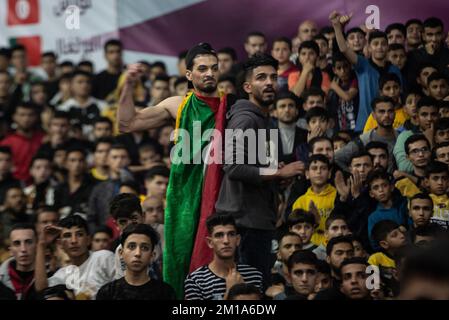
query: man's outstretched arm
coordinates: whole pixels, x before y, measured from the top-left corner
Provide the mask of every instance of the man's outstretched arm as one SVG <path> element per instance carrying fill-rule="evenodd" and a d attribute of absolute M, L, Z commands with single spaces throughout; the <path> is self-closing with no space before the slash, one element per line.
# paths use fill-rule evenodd
<path fill-rule="evenodd" d="M 345 55 L 349 62 L 353 65 L 357 63 L 357 55 L 352 49 L 348 47 L 343 32 L 344 25 L 346 25 L 350 20 L 352 15 L 341 16 L 338 12 L 334 11 L 330 14 L 329 18 L 331 22 L 334 29 L 337 42 L 340 51 Z"/>
<path fill-rule="evenodd" d="M 125 133 L 136 131 L 146 130 L 161 127 L 165 122 L 165 121 L 171 118 L 175 119 L 178 107 L 182 102 L 183 97 L 177 96 L 167 98 L 156 106 L 148 107 L 140 111 L 136 111 L 133 97 L 134 85 L 138 80 L 141 74 L 141 68 L 140 64 L 133 64 L 128 67 L 125 83 L 120 99 L 117 117 L 119 124 L 119 128 L 120 132 Z"/>

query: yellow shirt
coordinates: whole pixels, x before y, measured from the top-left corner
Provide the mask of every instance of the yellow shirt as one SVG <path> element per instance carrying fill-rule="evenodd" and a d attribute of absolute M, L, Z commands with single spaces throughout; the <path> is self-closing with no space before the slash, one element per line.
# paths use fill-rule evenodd
<path fill-rule="evenodd" d="M 374 265 L 379 267 L 390 268 L 396 268 L 395 261 L 382 252 L 378 252 L 373 254 L 369 257 L 368 262 L 370 265 Z"/>
<path fill-rule="evenodd" d="M 108 179 L 108 176 L 100 174 L 97 170 L 96 168 L 92 168 L 91 170 L 91 174 L 95 179 L 100 181 L 104 181 Z"/>
<path fill-rule="evenodd" d="M 402 196 L 406 197 L 410 200 L 413 196 L 421 192 L 421 190 L 408 178 L 404 178 L 398 181 L 397 181 L 395 185 L 397 189 L 401 192 Z"/>
<path fill-rule="evenodd" d="M 318 194 L 314 193 L 311 186 L 304 195 L 300 196 L 293 204 L 293 210 L 297 209 L 301 209 L 306 211 L 310 211 L 310 205 L 311 201 L 313 201 L 318 210 L 320 217 L 319 225 L 312 237 L 311 242 L 316 245 L 325 244 L 325 239 L 324 234 L 326 221 L 333 209 L 337 193 L 336 189 L 332 185 L 328 184 L 322 192 Z"/>
<path fill-rule="evenodd" d="M 393 125 L 394 129 L 400 128 L 405 122 L 405 121 L 409 119 L 408 115 L 407 115 L 403 109 L 404 108 L 400 108 L 395 110 L 395 119 Z M 365 133 L 377 127 L 377 122 L 373 117 L 372 113 L 371 113 L 365 124 L 365 126 L 363 132 Z"/>
<path fill-rule="evenodd" d="M 432 198 L 434 206 L 434 211 L 433 216 L 430 221 L 437 223 L 441 225 L 448 226 L 449 224 L 449 199 L 448 195 L 444 194 L 445 195 L 438 196 L 434 194 L 430 194 L 431 199 Z"/>

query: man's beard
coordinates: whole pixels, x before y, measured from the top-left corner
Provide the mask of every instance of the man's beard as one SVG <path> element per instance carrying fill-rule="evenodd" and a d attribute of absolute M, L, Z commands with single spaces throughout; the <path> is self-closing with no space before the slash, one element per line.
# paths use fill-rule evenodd
<path fill-rule="evenodd" d="M 263 95 L 264 93 L 262 92 L 260 93 L 254 94 L 254 98 L 261 106 L 268 107 L 273 104 L 276 98 L 276 97 L 275 93 L 272 98 L 268 98 L 264 100 Z"/>
<path fill-rule="evenodd" d="M 217 90 L 217 85 L 215 84 L 211 85 L 199 86 L 195 86 L 195 90 L 196 89 L 201 92 L 208 93 L 208 94 L 213 93 Z"/>

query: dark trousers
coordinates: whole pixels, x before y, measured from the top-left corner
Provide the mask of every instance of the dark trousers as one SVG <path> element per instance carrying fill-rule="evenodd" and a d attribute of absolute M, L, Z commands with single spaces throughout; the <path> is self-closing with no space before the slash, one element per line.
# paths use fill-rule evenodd
<path fill-rule="evenodd" d="M 273 265 L 273 261 L 271 252 L 272 246 L 272 240 L 274 236 L 274 231 L 263 230 L 244 228 L 239 228 L 239 231 L 241 238 L 238 254 L 239 254 L 239 263 L 246 264 L 257 269 L 262 273 L 264 280 L 264 288 L 268 288 L 271 277 L 271 269 Z"/>

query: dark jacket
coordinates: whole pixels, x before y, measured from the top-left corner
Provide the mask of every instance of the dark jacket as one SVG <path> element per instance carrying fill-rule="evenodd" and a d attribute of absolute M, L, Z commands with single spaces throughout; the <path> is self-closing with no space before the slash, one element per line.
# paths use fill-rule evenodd
<path fill-rule="evenodd" d="M 275 182 L 263 181 L 259 172 L 265 159 L 257 159 L 254 164 L 248 156 L 254 156 L 255 149 L 249 152 L 249 147 L 254 147 L 254 143 L 234 143 L 234 139 L 226 139 L 225 144 L 225 150 L 232 150 L 232 152 L 225 152 L 226 162 L 223 167 L 224 175 L 220 191 L 216 205 L 216 211 L 229 213 L 233 215 L 239 227 L 249 228 L 263 230 L 275 230 L 277 202 L 275 194 L 276 186 Z M 231 108 L 227 115 L 227 129 L 240 129 L 244 132 L 249 129 L 256 130 L 256 136 L 258 140 L 257 130 L 265 130 L 269 129 L 269 118 L 255 105 L 247 100 L 238 100 Z M 271 152 L 278 152 L 275 150 L 269 150 L 267 141 L 258 141 L 257 145 L 265 143 L 266 150 L 262 150 L 256 153 L 266 155 L 268 150 Z M 233 161 L 235 156 L 244 158 L 243 164 L 238 164 L 238 161 Z M 265 139 L 269 139 L 268 132 Z"/>

